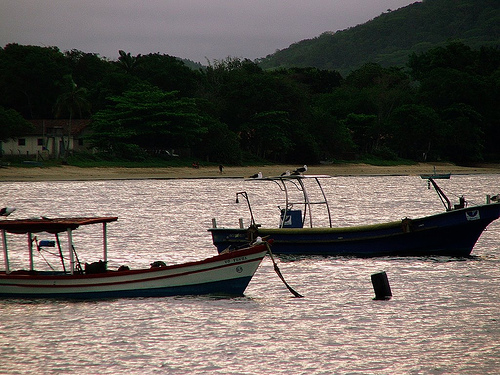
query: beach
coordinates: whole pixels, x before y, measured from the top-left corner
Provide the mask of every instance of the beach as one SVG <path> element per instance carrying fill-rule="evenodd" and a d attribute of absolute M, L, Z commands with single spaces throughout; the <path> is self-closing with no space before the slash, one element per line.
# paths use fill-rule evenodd
<path fill-rule="evenodd" d="M 150 168 L 102 167 L 79 167 L 64 165 L 56 167 L 12 167 L 8 166 L 0 168 L 0 181 L 57 181 L 102 180 L 133 179 L 182 179 L 205 178 L 245 178 L 262 171 L 263 176 L 276 176 L 288 170 L 292 171 L 296 169 L 298 165 L 266 165 L 246 167 L 232 166 L 225 166 L 221 174 L 218 166 L 202 166 L 198 168 L 184 167 Z M 378 166 L 358 163 L 356 164 L 329 164 L 309 165 L 306 174 L 326 174 L 332 176 L 403 175 L 414 175 L 438 173 L 465 174 L 500 174 L 500 164 L 487 164 L 470 167 L 460 166 L 448 163 L 420 163 L 412 165 Z"/>

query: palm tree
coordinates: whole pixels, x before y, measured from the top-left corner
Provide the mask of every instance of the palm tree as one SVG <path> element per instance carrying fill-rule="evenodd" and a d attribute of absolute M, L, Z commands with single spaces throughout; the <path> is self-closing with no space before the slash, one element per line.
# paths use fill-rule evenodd
<path fill-rule="evenodd" d="M 139 54 L 135 57 L 130 55 L 132 54 L 131 53 L 127 53 L 123 50 L 119 50 L 119 54 L 120 56 L 118 59 L 119 64 L 127 73 L 131 73 L 136 67 L 139 63 L 140 62 L 139 58 L 141 57 L 141 54 Z"/>
<path fill-rule="evenodd" d="M 83 111 L 90 112 L 90 103 L 87 99 L 87 90 L 82 87 L 78 87 L 71 75 L 64 76 L 64 86 L 65 90 L 57 99 L 55 106 L 55 113 L 57 118 L 64 114 L 69 114 L 68 132 L 67 143 L 64 142 L 64 134 L 63 136 L 64 154 L 63 163 L 66 163 L 69 150 L 70 139 L 72 132 L 72 120 L 77 113 L 81 119 Z"/>

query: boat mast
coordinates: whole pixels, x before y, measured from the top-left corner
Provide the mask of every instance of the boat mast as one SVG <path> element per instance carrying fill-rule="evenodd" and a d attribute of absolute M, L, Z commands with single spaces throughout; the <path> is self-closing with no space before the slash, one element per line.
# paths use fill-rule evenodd
<path fill-rule="evenodd" d="M 441 189 L 434 180 L 433 178 L 428 178 L 428 182 L 432 184 L 439 197 L 443 204 L 447 212 L 451 210 L 451 205 L 450 201 L 443 191 Z"/>

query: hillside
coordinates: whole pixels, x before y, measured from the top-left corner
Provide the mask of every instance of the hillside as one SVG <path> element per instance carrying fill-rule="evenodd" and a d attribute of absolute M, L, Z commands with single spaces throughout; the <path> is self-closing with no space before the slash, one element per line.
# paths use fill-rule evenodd
<path fill-rule="evenodd" d="M 342 31 L 326 32 L 315 38 L 301 41 L 266 57 L 258 61 L 259 65 L 265 69 L 281 67 L 315 67 L 321 69 L 337 70 L 344 75 L 368 62 L 375 62 L 385 67 L 405 65 L 409 54 L 423 52 L 453 40 L 458 40 L 474 48 L 481 46 L 500 46 L 500 0 L 424 0 L 393 11 L 389 11 L 365 23 Z"/>

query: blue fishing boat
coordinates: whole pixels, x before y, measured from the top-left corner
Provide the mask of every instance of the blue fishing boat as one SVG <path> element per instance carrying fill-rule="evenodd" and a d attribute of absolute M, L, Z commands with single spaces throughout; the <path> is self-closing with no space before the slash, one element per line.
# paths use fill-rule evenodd
<path fill-rule="evenodd" d="M 363 257 L 386 256 L 444 256 L 465 257 L 470 255 L 474 246 L 484 230 L 490 223 L 500 217 L 500 203 L 487 200 L 486 204 L 469 206 L 463 197 L 458 204 L 453 205 L 431 176 L 427 176 L 429 187 L 432 185 L 438 194 L 445 208 L 444 212 L 420 218 L 405 218 L 401 220 L 376 224 L 337 228 L 333 227 L 328 201 L 319 180 L 331 178 L 327 175 L 304 175 L 300 173 L 288 173 L 281 176 L 271 177 L 261 177 L 251 180 L 275 182 L 285 194 L 285 207 L 281 209 L 280 225 L 276 228 L 267 228 L 256 224 L 247 192 L 240 192 L 236 195 L 245 199 L 249 208 L 251 219 L 250 226 L 245 228 L 240 220 L 240 228 L 218 228 L 214 218 L 213 227 L 208 229 L 219 252 L 244 246 L 250 242 L 257 236 L 273 239 L 273 253 L 278 254 L 355 256 Z M 328 213 L 329 227 L 313 227 L 311 205 L 322 205 Z M 323 197 L 318 201 L 311 201 L 305 185 L 305 180 L 314 180 Z M 301 202 L 293 202 L 290 198 L 290 189 L 297 189 L 303 198 Z"/>

